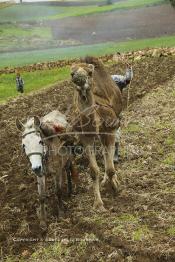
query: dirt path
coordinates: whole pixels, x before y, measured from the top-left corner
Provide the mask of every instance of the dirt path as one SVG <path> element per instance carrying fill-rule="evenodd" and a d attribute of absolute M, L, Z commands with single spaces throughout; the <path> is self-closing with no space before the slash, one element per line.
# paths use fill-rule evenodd
<path fill-rule="evenodd" d="M 48 181 L 49 203 L 48 209 L 49 215 L 49 227 L 46 237 L 53 239 L 66 239 L 63 244 L 63 248 L 59 255 L 64 261 L 98 261 L 102 259 L 106 261 L 150 261 L 174 261 L 175 256 L 173 228 L 175 227 L 174 211 L 174 172 L 170 165 L 165 164 L 165 159 L 172 153 L 174 142 L 173 136 L 175 111 L 174 104 L 174 81 L 169 81 L 174 76 L 174 57 L 161 57 L 156 59 L 151 58 L 134 63 L 135 77 L 132 87 L 131 98 L 132 103 L 128 112 L 124 113 L 122 148 L 122 161 L 117 168 L 121 181 L 121 193 L 114 199 L 108 191 L 103 191 L 103 197 L 106 207 L 111 211 L 106 214 L 97 214 L 90 210 L 93 201 L 91 183 L 88 174 L 88 169 L 84 169 L 82 161 L 78 161 L 79 165 L 81 183 L 79 193 L 70 200 L 66 200 L 68 207 L 67 217 L 58 221 L 54 214 L 54 206 L 52 201 L 53 191 L 50 177 Z M 0 105 L 0 142 L 1 146 L 0 161 L 0 176 L 7 176 L 4 181 L 0 181 L 0 220 L 1 224 L 0 231 L 1 255 L 10 254 L 22 255 L 26 259 L 34 250 L 48 246 L 48 242 L 42 242 L 43 235 L 39 229 L 35 211 L 38 204 L 37 199 L 36 181 L 35 176 L 30 173 L 30 169 L 26 160 L 21 151 L 20 137 L 15 127 L 15 118 L 25 119 L 28 115 L 43 115 L 56 108 L 65 113 L 68 104 L 71 104 L 72 88 L 70 82 L 65 82 L 50 89 L 28 96 L 19 98 L 5 105 Z M 111 73 L 115 72 L 115 67 L 109 67 Z M 85 241 L 86 238 L 97 240 L 89 242 Z M 43 252 L 41 250 L 40 261 L 46 261 L 41 259 Z M 74 238 L 80 239 L 77 243 Z M 40 239 L 36 240 L 30 241 L 30 239 Z"/>
<path fill-rule="evenodd" d="M 160 5 L 162 6 L 149 7 L 127 10 L 123 10 L 96 15 L 70 18 L 47 22 L 52 27 L 53 35 L 55 39 L 64 40 L 73 39 L 71 40 L 79 41 L 83 44 L 91 44 L 104 42 L 111 41 L 125 41 L 131 39 L 136 39 L 156 37 L 171 35 L 175 34 L 175 28 L 174 24 L 175 18 L 175 10 L 169 5 Z"/>

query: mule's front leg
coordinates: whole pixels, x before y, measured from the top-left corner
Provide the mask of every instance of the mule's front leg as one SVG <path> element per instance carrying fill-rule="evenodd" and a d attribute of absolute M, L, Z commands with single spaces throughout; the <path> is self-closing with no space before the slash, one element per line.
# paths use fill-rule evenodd
<path fill-rule="evenodd" d="M 46 202 L 45 204 L 46 196 L 46 192 L 45 179 L 45 175 L 44 175 L 41 177 L 37 176 L 38 189 L 39 197 L 40 208 L 39 212 L 40 224 L 42 227 L 46 227 L 47 216 L 46 209 Z"/>
<path fill-rule="evenodd" d="M 99 185 L 99 175 L 100 173 L 99 168 L 96 161 L 96 158 L 94 150 L 94 145 L 92 144 L 87 146 L 86 147 L 86 152 L 88 157 L 91 170 L 91 177 L 93 182 L 94 196 L 95 197 L 94 204 L 94 209 L 98 209 L 100 211 L 105 211 L 105 210 L 102 199 L 101 198 L 100 190 Z"/>

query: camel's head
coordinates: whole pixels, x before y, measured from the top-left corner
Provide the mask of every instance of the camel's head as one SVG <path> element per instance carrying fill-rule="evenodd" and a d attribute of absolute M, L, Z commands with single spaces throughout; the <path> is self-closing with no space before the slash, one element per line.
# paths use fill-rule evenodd
<path fill-rule="evenodd" d="M 94 65 L 90 64 L 76 64 L 71 67 L 71 74 L 73 83 L 76 85 L 76 89 L 77 89 L 81 97 L 86 100 L 87 98 L 87 93 L 91 88 L 93 79 Z"/>

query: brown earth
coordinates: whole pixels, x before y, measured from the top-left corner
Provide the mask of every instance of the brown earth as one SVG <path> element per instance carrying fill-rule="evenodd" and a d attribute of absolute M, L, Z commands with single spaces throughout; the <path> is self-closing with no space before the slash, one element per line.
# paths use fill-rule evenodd
<path fill-rule="evenodd" d="M 122 10 L 87 16 L 73 17 L 51 21 L 47 21 L 46 24 L 52 27 L 52 30 L 54 39 L 58 39 L 63 40 L 72 39 L 75 41 L 79 41 L 83 44 L 90 44 L 106 42 L 111 41 L 127 41 L 131 39 L 138 39 L 156 37 L 171 35 L 175 35 L 175 28 L 174 24 L 175 18 L 175 10 L 169 5 L 161 5 L 159 6 L 154 6 L 134 9 L 126 10 Z"/>
<path fill-rule="evenodd" d="M 135 75 L 130 92 L 131 97 L 129 109 L 124 111 L 123 119 L 122 156 L 122 162 L 116 167 L 121 181 L 121 191 L 115 198 L 105 189 L 102 194 L 105 204 L 109 211 L 104 214 L 99 214 L 91 210 L 93 199 L 91 184 L 88 174 L 89 169 L 84 167 L 81 159 L 77 160 L 80 172 L 80 185 L 79 192 L 69 200 L 65 199 L 68 208 L 66 217 L 58 220 L 54 214 L 54 204 L 52 200 L 53 191 L 50 177 L 48 180 L 48 231 L 44 234 L 39 228 L 35 210 L 38 205 L 37 199 L 36 178 L 30 171 L 29 165 L 22 153 L 20 136 L 15 127 L 15 118 L 25 119 L 30 115 L 43 115 L 52 110 L 57 108 L 64 113 L 72 101 L 72 84 L 68 81 L 57 84 L 50 89 L 27 96 L 22 95 L 6 104 L 0 106 L 0 142 L 1 146 L 0 159 L 0 175 L 5 178 L 0 179 L 0 205 L 1 209 L 0 216 L 0 232 L 1 256 L 16 254 L 16 261 L 19 261 L 18 255 L 26 260 L 35 250 L 39 249 L 38 253 L 29 260 L 33 261 L 139 261 L 175 261 L 175 208 L 174 168 L 174 127 L 175 107 L 174 103 L 175 93 L 174 63 L 175 57 L 168 57 L 148 58 L 134 63 L 134 71 Z M 109 72 L 114 73 L 117 66 L 108 64 Z M 48 243 L 49 237 L 58 241 L 53 243 Z M 57 243 L 62 248 L 55 251 L 54 247 Z M 42 242 L 43 237 L 48 238 Z M 123 97 L 126 98 L 126 90 Z"/>

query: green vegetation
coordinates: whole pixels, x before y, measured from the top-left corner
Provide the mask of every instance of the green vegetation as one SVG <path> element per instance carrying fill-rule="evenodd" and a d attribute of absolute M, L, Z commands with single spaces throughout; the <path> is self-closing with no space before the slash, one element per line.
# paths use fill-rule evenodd
<path fill-rule="evenodd" d="M 129 123 L 126 129 L 126 131 L 132 133 L 136 133 L 140 132 L 141 129 L 139 125 L 137 124 L 139 123 Z"/>
<path fill-rule="evenodd" d="M 4 22 L 25 21 L 37 21 L 46 18 L 46 17 L 58 14 L 64 10 L 60 7 L 54 6 L 48 6 L 29 4 L 27 5 L 23 4 L 21 5 L 14 5 L 0 10 L 0 22 Z"/>
<path fill-rule="evenodd" d="M 171 5 L 175 7 L 175 0 L 169 0 L 171 4 Z"/>
<path fill-rule="evenodd" d="M 146 6 L 163 3 L 166 1 L 162 0 L 142 0 L 144 1 L 136 0 L 126 0 L 128 1 L 120 2 L 116 3 L 116 4 L 101 6 L 89 6 L 85 8 L 83 7 L 69 7 L 63 10 L 63 12 L 59 14 L 55 15 L 49 17 L 49 19 L 55 19 L 69 17 L 75 16 L 90 15 L 98 13 L 100 13 L 112 11 L 123 9 L 139 8 L 140 7 Z"/>
<path fill-rule="evenodd" d="M 16 21 L 29 21 L 33 20 L 34 21 L 52 19 L 64 18 L 66 17 L 77 16 L 88 15 L 98 13 L 111 11 L 123 9 L 136 8 L 150 5 L 159 4 L 165 2 L 164 0 L 127 0 L 110 5 L 98 6 L 90 6 L 84 7 L 80 6 L 76 7 L 64 7 L 54 6 L 32 5 L 22 5 L 14 5 L 7 8 L 1 9 L 0 14 L 0 22 L 9 21 L 13 22 Z"/>
<path fill-rule="evenodd" d="M 172 237 L 175 237 L 175 226 L 171 226 L 171 227 L 167 229 L 167 234 Z"/>
<path fill-rule="evenodd" d="M 0 25 L 0 33 L 1 37 L 0 46 L 0 51 L 8 51 L 21 50 L 24 48 L 32 48 L 33 50 L 33 46 L 40 48 L 50 46 L 50 43 L 52 39 L 52 35 L 51 30 L 49 27 L 38 27 L 29 26 L 25 27 L 20 25 L 12 25 L 6 24 L 8 25 Z"/>
<path fill-rule="evenodd" d="M 31 72 L 23 72 L 22 76 L 25 82 L 25 94 L 30 92 L 35 91 L 48 86 L 58 81 L 66 80 L 69 76 L 69 67 L 65 67 L 60 69 L 46 70 Z M 15 74 L 4 74 L 0 76 L 0 102 L 4 102 L 5 101 L 11 97 L 15 97 L 19 95 L 19 94 L 16 90 Z"/>
<path fill-rule="evenodd" d="M 148 230 L 147 226 L 143 226 L 137 229 L 137 230 L 133 232 L 133 240 L 136 241 L 141 241 L 151 237 L 151 233 L 149 229 Z"/>
<path fill-rule="evenodd" d="M 33 253 L 31 257 L 32 261 L 41 261 L 45 262 L 53 260 L 57 261 L 61 261 L 62 260 L 61 257 L 67 253 L 67 251 L 63 245 L 61 243 L 57 242 L 47 247 L 40 249 L 34 253 Z"/>
<path fill-rule="evenodd" d="M 169 153 L 163 161 L 164 164 L 170 165 L 174 165 L 175 163 L 175 153 L 171 152 L 173 153 Z"/>
<path fill-rule="evenodd" d="M 65 48 L 56 48 L 37 51 L 28 51 L 8 53 L 4 53 L 0 54 L 0 68 L 7 67 L 12 67 L 19 66 L 36 63 L 49 61 L 53 61 L 70 59 L 82 57 L 88 55 L 101 56 L 99 55 L 112 54 L 118 52 L 124 52 L 136 50 L 140 50 L 149 47 L 166 47 L 164 46 L 170 47 L 175 46 L 175 36 L 171 36 L 165 37 L 146 39 L 138 40 L 133 40 L 125 42 L 121 42 L 117 43 L 111 42 L 99 44 L 90 45 L 73 47 Z"/>
<path fill-rule="evenodd" d="M 9 25 L 0 25 L 0 31 L 1 37 L 9 37 L 9 38 L 14 36 L 15 37 L 22 37 L 20 38 L 26 37 L 30 38 L 30 37 L 34 36 L 42 38 L 46 38 L 48 39 L 52 37 L 51 30 L 49 27 L 38 27 L 26 26 L 28 27 L 20 26 L 11 25 L 7 24 Z"/>

